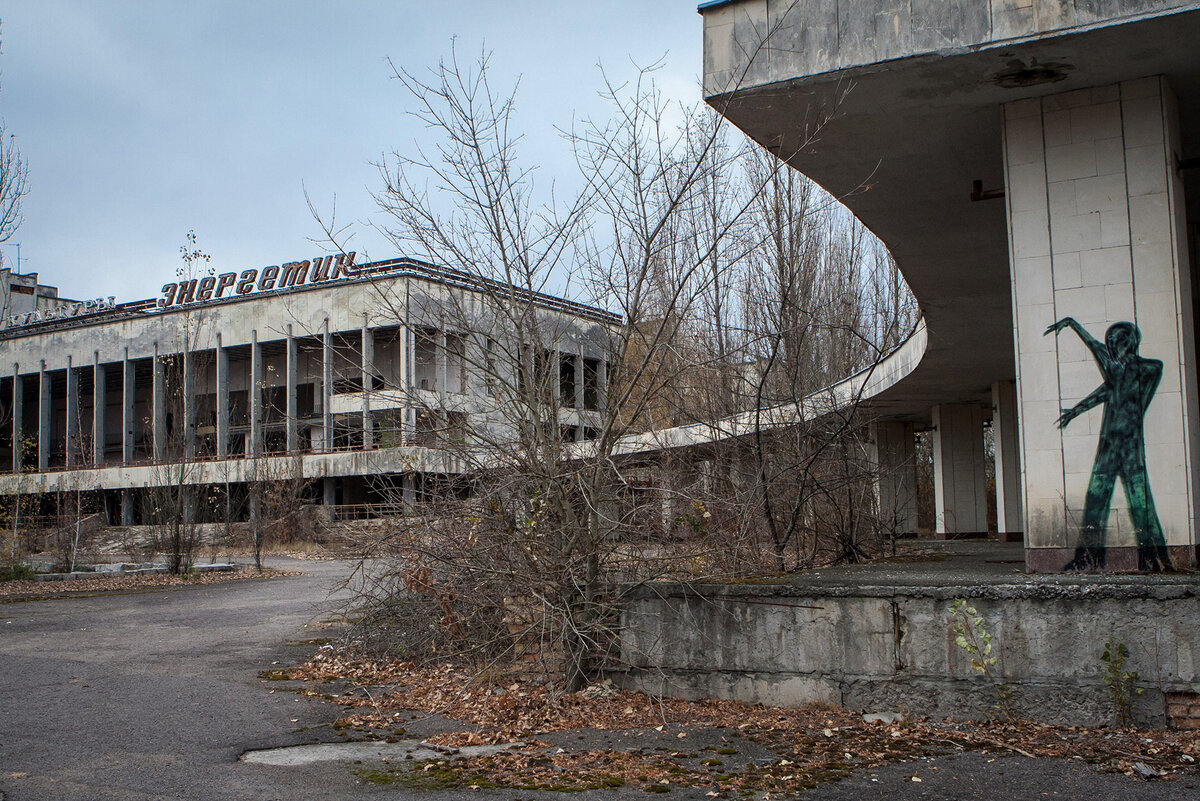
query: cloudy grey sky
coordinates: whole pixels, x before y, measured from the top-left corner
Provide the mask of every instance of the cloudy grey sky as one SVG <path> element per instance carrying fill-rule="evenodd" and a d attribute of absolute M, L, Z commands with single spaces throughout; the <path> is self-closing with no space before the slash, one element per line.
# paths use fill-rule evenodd
<path fill-rule="evenodd" d="M 177 2 L 74 0 L 1 0 L 0 114 L 29 163 L 31 189 L 22 228 L 2 250 L 11 267 L 20 242 L 22 267 L 74 298 L 116 295 L 122 301 L 154 296 L 179 265 L 178 248 L 191 228 L 219 272 L 314 256 L 321 251 L 307 240 L 320 234 L 303 201 L 302 183 L 325 212 L 336 193 L 338 222 L 354 222 L 359 232 L 352 244 L 375 259 L 398 255 L 369 227 L 380 182 L 373 164 L 384 152 L 409 151 L 426 134 L 406 112 L 406 96 L 390 76 L 386 58 L 411 71 L 424 70 L 449 53 L 455 35 L 460 53 L 493 50 L 493 80 L 504 85 L 520 76 L 519 120 L 528 137 L 522 153 L 542 166 L 542 177 L 574 178 L 568 149 L 553 128 L 600 111 L 598 62 L 619 76 L 666 56 L 657 81 L 666 95 L 687 102 L 698 100 L 702 25 L 694 0 L 622 0 L 618 2 L 361 1 Z"/>

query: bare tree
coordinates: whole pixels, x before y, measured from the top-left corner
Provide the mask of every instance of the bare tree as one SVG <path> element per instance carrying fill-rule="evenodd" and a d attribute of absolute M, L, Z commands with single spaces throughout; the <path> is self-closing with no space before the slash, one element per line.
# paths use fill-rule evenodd
<path fill-rule="evenodd" d="M 19 227 L 23 219 L 21 203 L 28 190 L 28 167 L 17 146 L 15 135 L 9 132 L 2 119 L 0 119 L 0 243 L 8 241 Z"/>

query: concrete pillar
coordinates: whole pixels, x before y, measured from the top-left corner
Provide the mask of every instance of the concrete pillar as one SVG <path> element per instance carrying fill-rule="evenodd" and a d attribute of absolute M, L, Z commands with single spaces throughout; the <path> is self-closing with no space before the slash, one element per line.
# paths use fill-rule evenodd
<path fill-rule="evenodd" d="M 133 496 L 133 491 L 129 489 L 121 490 L 121 525 L 126 526 L 133 525 L 134 519 Z"/>
<path fill-rule="evenodd" d="M 878 421 L 870 424 L 870 437 L 875 475 L 876 496 L 880 522 L 884 529 L 896 535 L 915 535 L 917 531 L 917 481 L 915 451 L 915 436 L 913 423 L 900 421 Z"/>
<path fill-rule="evenodd" d="M 607 385 L 608 381 L 607 371 L 608 367 L 608 361 L 603 357 L 598 360 L 597 373 L 597 406 L 598 410 L 602 411 L 606 410 L 608 389 Z"/>
<path fill-rule="evenodd" d="M 998 536 L 1002 542 L 1023 542 L 1023 522 L 1021 499 L 1018 420 L 1015 381 L 1000 381 L 994 383 L 992 388 L 993 406 L 993 421 L 992 425 L 994 446 L 997 523 Z"/>
<path fill-rule="evenodd" d="M 129 356 L 129 350 L 126 346 L 123 357 L 122 400 L 122 464 L 127 465 L 133 463 L 134 453 L 134 433 L 136 424 L 135 413 L 135 398 L 136 390 L 134 365 Z"/>
<path fill-rule="evenodd" d="M 256 457 L 263 452 L 262 411 L 262 402 L 264 386 L 263 359 L 261 347 L 259 343 L 256 330 L 251 331 L 251 352 L 249 384 L 250 418 L 250 440 L 247 451 L 249 456 Z"/>
<path fill-rule="evenodd" d="M 584 408 L 584 367 L 582 346 L 575 348 L 574 359 L 574 373 L 573 377 L 574 385 L 574 408 L 579 410 Z"/>
<path fill-rule="evenodd" d="M 104 464 L 106 443 L 106 426 L 107 368 L 99 361 L 99 352 L 95 350 L 93 360 L 93 439 L 92 446 L 93 450 L 92 459 L 94 466 L 99 467 Z"/>
<path fill-rule="evenodd" d="M 45 367 L 45 360 L 41 360 L 39 368 L 38 436 L 37 455 L 38 471 L 44 471 L 48 469 L 49 454 L 51 445 L 51 385 L 50 376 Z"/>
<path fill-rule="evenodd" d="M 73 358 L 68 354 L 68 364 L 66 374 L 66 407 L 65 444 L 65 463 L 68 468 L 74 467 L 78 462 L 77 456 L 82 450 L 82 444 L 80 440 L 79 400 L 77 368 L 73 365 Z"/>
<path fill-rule="evenodd" d="M 12 404 L 13 416 L 12 425 L 13 459 L 12 467 L 14 472 L 20 472 L 22 465 L 23 445 L 22 441 L 23 433 L 23 401 L 24 391 L 23 380 L 19 372 L 19 366 L 14 362 L 13 369 L 13 395 Z"/>
<path fill-rule="evenodd" d="M 951 538 L 955 535 L 985 534 L 987 530 L 985 457 L 983 435 L 983 408 L 977 404 L 945 404 L 933 407 L 933 439 L 936 533 L 940 538 Z"/>
<path fill-rule="evenodd" d="M 435 334 L 435 389 L 443 406 L 445 402 L 445 396 L 448 390 L 448 342 L 447 333 L 443 324 Z"/>
<path fill-rule="evenodd" d="M 410 441 L 414 408 L 411 402 L 413 360 L 412 355 L 412 334 L 411 329 L 405 322 L 400 325 L 400 353 L 399 360 L 400 386 L 402 396 L 400 444 L 407 445 Z"/>
<path fill-rule="evenodd" d="M 405 473 L 402 478 L 402 497 L 404 505 L 412 505 L 416 501 L 415 482 L 415 476 L 411 473 Z"/>
<path fill-rule="evenodd" d="M 152 364 L 152 451 L 154 462 L 165 462 L 167 451 L 167 439 L 166 414 L 167 392 L 165 370 L 165 365 L 156 342 L 154 349 L 154 356 Z"/>
<path fill-rule="evenodd" d="M 228 458 L 230 406 L 229 373 L 229 360 L 228 353 L 222 344 L 222 338 L 219 332 L 216 336 L 216 377 L 216 452 L 217 458 Z"/>
<path fill-rule="evenodd" d="M 293 334 L 292 325 L 287 324 L 286 361 L 286 448 L 289 453 L 293 453 L 299 450 L 297 397 L 298 345 L 297 341 Z"/>
<path fill-rule="evenodd" d="M 374 363 L 374 333 L 368 326 L 368 316 L 364 313 L 361 334 L 361 375 L 363 388 L 361 412 L 362 416 L 363 448 L 368 449 L 374 447 L 374 439 L 373 422 L 370 407 L 370 400 L 375 372 Z"/>
<path fill-rule="evenodd" d="M 1191 282 L 1187 253 L 1182 180 L 1175 163 L 1181 152 L 1175 99 L 1163 78 L 1154 77 L 1005 104 L 1002 112 L 1014 312 L 1027 563 L 1033 569 L 1159 569 L 1171 560 L 1183 565 L 1196 555 L 1198 423 Z"/>
<path fill-rule="evenodd" d="M 329 321 L 327 317 L 324 322 L 322 341 L 323 346 L 322 381 L 323 450 L 329 452 L 333 450 L 333 417 L 331 407 L 333 376 L 333 350 L 332 337 L 329 327 Z"/>
<path fill-rule="evenodd" d="M 196 446 L 194 387 L 195 354 L 189 349 L 185 349 L 181 355 L 181 365 L 182 419 L 179 424 L 182 428 L 184 458 L 189 460 L 195 458 Z"/>
<path fill-rule="evenodd" d="M 323 504 L 329 511 L 329 516 L 331 520 L 335 517 L 333 508 L 336 506 L 336 486 L 335 479 L 330 477 L 323 478 Z"/>

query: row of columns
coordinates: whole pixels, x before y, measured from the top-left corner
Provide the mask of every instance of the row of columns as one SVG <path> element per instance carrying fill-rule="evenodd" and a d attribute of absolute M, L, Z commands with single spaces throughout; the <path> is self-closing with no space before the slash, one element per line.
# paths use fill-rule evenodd
<path fill-rule="evenodd" d="M 935 508 L 935 532 L 940 538 L 988 532 L 986 459 L 984 433 L 986 408 L 978 402 L 936 405 L 932 411 L 932 438 Z M 917 485 L 914 423 L 899 421 L 878 421 L 871 425 L 872 458 L 877 468 L 877 499 L 882 523 L 897 534 L 917 533 Z M 1014 381 L 1000 381 L 993 384 L 991 417 L 993 431 L 997 524 L 1001 541 L 1020 541 L 1023 528 L 1021 505 L 1016 393 Z"/>
<path fill-rule="evenodd" d="M 120 464 L 135 462 L 135 434 L 138 427 L 136 364 L 127 347 L 119 363 L 101 363 L 97 352 L 89 366 L 94 376 L 90 466 L 104 465 L 108 422 L 107 400 L 110 383 L 119 376 L 121 391 Z M 167 356 L 156 342 L 153 353 L 150 407 L 151 457 L 160 462 L 172 457 L 169 446 L 172 436 L 180 437 L 183 458 L 196 456 L 195 356 L 187 351 L 177 356 L 182 359 L 182 420 L 171 420 L 180 430 L 168 431 L 168 400 Z M 215 351 L 215 457 L 230 458 L 230 350 L 217 332 Z M 375 376 L 375 335 L 364 314 L 361 329 L 361 428 L 363 447 L 372 448 L 378 440 L 372 404 Z M 251 332 L 249 376 L 249 436 L 246 453 L 250 458 L 263 453 L 263 349 L 256 330 Z M 285 340 L 286 447 L 290 453 L 299 449 L 300 433 L 298 401 L 299 343 L 289 324 Z M 69 356 L 66 374 L 66 467 L 80 467 L 81 449 L 73 445 L 80 438 L 80 371 L 86 369 Z M 335 351 L 333 334 L 326 319 L 319 335 L 322 347 L 321 376 L 321 410 L 325 451 L 333 448 L 334 415 L 330 399 L 333 393 Z M 53 443 L 51 376 L 43 360 L 38 369 L 37 468 L 48 471 Z M 462 336 L 463 357 L 472 337 L 439 330 L 434 350 L 435 390 L 444 403 L 450 390 L 449 353 L 456 337 Z M 13 382 L 13 471 L 21 470 L 25 387 L 30 375 L 22 375 L 14 363 Z M 415 386 L 414 331 L 408 326 L 400 326 L 399 373 L 403 386 Z M 573 355 L 575 406 L 582 408 L 586 384 L 583 353 L 577 350 Z M 410 442 L 415 422 L 415 408 L 407 403 L 401 419 L 400 443 Z M 601 358 L 597 368 L 597 393 L 602 403 L 606 364 Z M 474 343 L 485 360 L 487 343 L 481 339 Z M 567 352 L 550 351 L 558 361 Z M 562 369 L 556 360 L 554 370 Z"/>

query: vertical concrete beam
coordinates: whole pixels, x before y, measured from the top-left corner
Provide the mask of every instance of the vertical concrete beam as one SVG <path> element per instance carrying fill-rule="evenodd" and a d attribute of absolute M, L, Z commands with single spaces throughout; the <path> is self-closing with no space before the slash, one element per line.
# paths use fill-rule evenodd
<path fill-rule="evenodd" d="M 68 468 L 74 467 L 78 463 L 77 455 L 82 449 L 82 442 L 80 441 L 78 376 L 77 369 L 74 365 L 72 356 L 68 354 L 68 362 L 66 374 L 66 407 L 65 444 L 65 463 Z"/>
<path fill-rule="evenodd" d="M 196 447 L 195 404 L 193 396 L 194 390 L 194 383 L 195 355 L 190 346 L 184 349 L 181 356 L 181 361 L 182 421 L 181 419 L 184 458 L 189 460 L 195 457 Z"/>
<path fill-rule="evenodd" d="M 448 337 L 443 320 L 435 336 L 435 388 L 441 404 L 444 408 L 446 394 L 448 390 Z"/>
<path fill-rule="evenodd" d="M 375 346 L 374 333 L 368 326 L 368 315 L 364 313 L 361 331 L 361 361 L 362 401 L 361 408 L 363 448 L 370 449 L 374 447 L 374 435 L 370 401 L 375 371 L 374 364 L 374 357 Z"/>
<path fill-rule="evenodd" d="M 299 450 L 298 429 L 298 392 L 297 383 L 298 361 L 298 343 L 293 334 L 292 324 L 287 324 L 286 359 L 286 448 L 289 453 L 293 453 Z"/>
<path fill-rule="evenodd" d="M 985 457 L 983 434 L 983 409 L 979 404 L 944 404 L 933 407 L 933 434 L 936 532 L 940 538 L 950 538 L 956 535 L 974 535 L 987 533 Z"/>
<path fill-rule="evenodd" d="M 106 443 L 106 427 L 107 367 L 99 361 L 99 351 L 94 351 L 93 364 L 93 423 L 92 462 L 94 466 L 99 467 L 104 464 Z"/>
<path fill-rule="evenodd" d="M 24 394 L 23 380 L 19 372 L 19 364 L 13 363 L 13 397 L 12 401 L 13 417 L 12 424 L 13 462 L 12 466 L 13 472 L 19 472 L 22 468 L 23 445 L 22 441 L 23 433 L 23 398 Z"/>
<path fill-rule="evenodd" d="M 222 334 L 216 333 L 216 420 L 215 424 L 216 434 L 216 454 L 218 458 L 224 459 L 228 457 L 229 439 L 230 400 L 229 377 L 229 358 L 227 350 L 222 346 Z"/>
<path fill-rule="evenodd" d="M 601 411 L 605 411 L 607 405 L 608 385 L 608 378 L 607 374 L 608 364 L 607 359 L 602 356 L 598 359 L 597 374 L 597 408 Z"/>
<path fill-rule="evenodd" d="M 263 452 L 262 411 L 262 402 L 264 387 L 263 364 L 262 350 L 257 335 L 257 330 L 251 330 L 251 352 L 249 384 L 250 414 L 250 440 L 247 454 L 252 457 L 258 457 Z"/>
<path fill-rule="evenodd" d="M 913 423 L 900 421 L 877 421 L 870 425 L 871 454 L 875 470 L 875 484 L 879 520 L 884 529 L 896 535 L 913 535 L 917 533 L 917 481 L 915 451 L 915 435 Z"/>
<path fill-rule="evenodd" d="M 133 490 L 124 488 L 121 492 L 121 525 L 128 526 L 133 525 L 134 519 Z"/>
<path fill-rule="evenodd" d="M 332 337 L 329 326 L 329 320 L 327 317 L 324 322 L 322 340 L 323 347 L 322 380 L 323 450 L 330 453 L 334 448 L 333 435 L 333 417 L 331 404 L 333 377 L 333 348 Z"/>
<path fill-rule="evenodd" d="M 400 444 L 405 445 L 409 444 L 411 431 L 410 416 L 412 408 L 411 399 L 412 377 L 411 379 L 412 361 L 411 346 L 412 342 L 411 329 L 406 321 L 401 323 L 399 331 L 399 367 L 401 398 L 402 396 Z"/>
<path fill-rule="evenodd" d="M 167 451 L 166 409 L 167 393 L 164 362 L 157 343 L 155 343 L 152 367 L 152 454 L 155 462 L 165 462 Z"/>
<path fill-rule="evenodd" d="M 51 387 L 50 376 L 45 367 L 45 360 L 41 360 L 39 368 L 38 436 L 38 471 L 47 471 L 51 442 Z"/>
<path fill-rule="evenodd" d="M 1024 521 L 1022 515 L 1018 423 L 1016 389 L 1014 381 L 1000 381 L 993 384 L 992 390 L 993 404 L 993 431 L 995 466 L 996 501 L 998 534 L 1001 542 L 1022 542 Z"/>
<path fill-rule="evenodd" d="M 574 409 L 579 410 L 584 409 L 584 371 L 583 352 L 582 345 L 578 345 L 575 349 L 574 356 L 574 373 L 573 377 L 574 385 Z"/>
<path fill-rule="evenodd" d="M 1177 166 L 1180 131 L 1175 99 L 1164 78 L 1154 77 L 1009 103 L 1003 107 L 1004 158 L 1014 316 L 1027 565 L 1034 569 L 1156 569 L 1171 559 L 1185 564 L 1196 556 L 1200 445 L 1191 272 L 1187 253 L 1182 179 Z M 1130 380 L 1151 381 L 1153 391 L 1127 391 Z M 1114 360 L 1122 369 L 1101 369 Z M 1130 498 L 1123 487 L 1139 488 Z"/>
<path fill-rule="evenodd" d="M 136 423 L 135 414 L 135 401 L 136 389 L 134 364 L 129 357 L 129 348 L 125 347 L 122 364 L 123 369 L 122 378 L 122 464 L 127 465 L 132 464 L 134 457 L 134 435 Z"/>
<path fill-rule="evenodd" d="M 323 479 L 323 505 L 328 509 L 329 519 L 333 520 L 335 516 L 336 496 L 336 488 L 335 479 L 331 477 L 327 477 Z"/>

